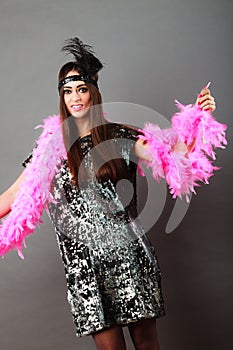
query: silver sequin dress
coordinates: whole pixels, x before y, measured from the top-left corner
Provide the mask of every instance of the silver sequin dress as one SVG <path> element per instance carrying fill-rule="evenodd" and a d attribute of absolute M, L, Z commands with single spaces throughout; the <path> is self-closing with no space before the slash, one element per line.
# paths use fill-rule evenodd
<path fill-rule="evenodd" d="M 112 137 L 115 143 L 119 158 L 123 160 L 127 171 L 127 180 L 121 180 L 119 186 L 110 181 L 98 182 L 95 177 L 88 179 L 86 187 L 78 188 L 73 185 L 67 161 L 63 161 L 53 180 L 52 191 L 56 204 L 50 204 L 49 214 L 55 228 L 59 249 L 64 266 L 67 285 L 67 298 L 70 305 L 77 336 L 88 335 L 113 325 L 124 325 L 144 318 L 159 317 L 165 315 L 164 305 L 161 287 L 161 273 L 154 250 L 137 219 L 136 184 L 137 159 L 133 154 L 132 149 L 138 135 L 138 131 L 115 123 L 112 129 Z M 91 172 L 92 166 L 91 150 L 93 146 L 90 134 L 80 139 L 85 165 Z M 123 194 L 130 189 L 130 200 L 124 198 Z"/>

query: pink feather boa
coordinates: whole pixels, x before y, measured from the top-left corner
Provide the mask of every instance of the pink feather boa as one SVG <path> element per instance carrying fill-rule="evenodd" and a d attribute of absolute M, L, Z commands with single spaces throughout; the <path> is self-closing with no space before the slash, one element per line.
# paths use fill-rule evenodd
<path fill-rule="evenodd" d="M 226 144 L 225 134 L 226 126 L 217 122 L 210 113 L 201 110 L 197 107 L 189 105 L 185 107 L 178 103 L 180 110 L 172 119 L 172 128 L 162 130 L 156 125 L 150 124 L 146 124 L 139 137 L 147 141 L 148 146 L 153 158 L 152 162 L 139 160 L 139 170 L 142 176 L 141 164 L 145 164 L 148 167 L 152 168 L 152 174 L 158 182 L 160 178 L 165 178 L 170 188 L 171 194 L 175 197 L 185 194 L 188 198 L 189 193 L 194 191 L 194 186 L 198 186 L 197 181 L 202 181 L 208 184 L 208 179 L 216 168 L 212 164 L 208 157 L 215 159 L 215 154 L 212 147 L 220 147 L 224 148 Z M 43 128 L 43 131 L 37 142 L 37 146 L 33 152 L 33 156 L 25 171 L 25 179 L 22 183 L 19 191 L 11 207 L 11 211 L 0 227 L 0 255 L 4 256 L 9 251 L 16 248 L 20 257 L 23 258 L 22 249 L 23 244 L 25 247 L 25 239 L 28 235 L 32 234 L 36 226 L 42 222 L 41 219 L 42 212 L 53 199 L 50 193 L 50 186 L 58 166 L 62 159 L 66 159 L 67 157 L 61 130 L 60 117 L 55 115 L 44 120 L 44 125 L 38 126 Z M 183 142 L 188 145 L 194 140 L 196 140 L 195 146 L 192 152 L 178 151 L 174 148 L 178 141 Z"/>
<path fill-rule="evenodd" d="M 217 122 L 208 111 L 203 111 L 197 106 L 188 105 L 184 106 L 177 102 L 180 112 L 176 114 L 172 117 L 172 128 L 161 130 L 158 126 L 148 123 L 142 131 L 143 135 L 138 136 L 143 140 L 147 141 L 148 149 L 152 156 L 152 162 L 139 160 L 139 174 L 144 175 L 141 166 L 143 164 L 152 169 L 152 175 L 158 182 L 161 178 L 165 178 L 173 198 L 180 197 L 185 194 L 188 202 L 191 192 L 196 193 L 193 187 L 198 186 L 198 180 L 208 184 L 208 179 L 213 175 L 213 171 L 220 168 L 212 165 L 212 161 L 208 158 L 216 159 L 213 148 L 217 147 L 224 148 L 227 143 L 225 136 L 226 125 Z M 195 139 L 195 144 L 192 151 L 179 151 L 175 148 L 176 142 L 181 142 L 188 146 L 192 144 Z"/>
<path fill-rule="evenodd" d="M 47 207 L 47 203 L 52 200 L 49 190 L 51 182 L 55 174 L 58 165 L 62 158 L 66 158 L 66 153 L 63 141 L 60 124 L 60 117 L 55 115 L 44 120 L 44 125 L 37 126 L 44 129 L 37 142 L 37 146 L 33 152 L 33 156 L 30 163 L 25 170 L 25 179 L 22 183 L 19 191 L 11 207 L 11 211 L 5 220 L 4 218 L 0 227 L 0 255 L 4 256 L 9 251 L 15 248 L 18 250 L 18 255 L 23 259 L 22 249 L 22 245 L 26 246 L 25 239 L 29 234 L 32 234 L 37 224 L 42 223 L 41 218 L 43 210 Z"/>

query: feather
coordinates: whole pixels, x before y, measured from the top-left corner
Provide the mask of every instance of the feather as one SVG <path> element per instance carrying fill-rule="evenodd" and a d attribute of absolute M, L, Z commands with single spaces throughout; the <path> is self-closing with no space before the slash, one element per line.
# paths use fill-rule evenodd
<path fill-rule="evenodd" d="M 207 184 L 210 178 L 218 167 L 214 166 L 209 158 L 215 159 L 213 148 L 219 147 L 224 148 L 227 143 L 225 136 L 226 125 L 217 122 L 209 112 L 202 111 L 196 106 L 184 106 L 177 104 L 181 111 L 172 118 L 172 127 L 162 130 L 156 125 L 147 123 L 138 137 L 146 141 L 153 158 L 151 162 L 139 159 L 139 171 L 142 176 L 144 171 L 140 168 L 143 164 L 152 169 L 153 177 L 158 181 L 162 178 L 166 179 L 171 193 L 174 198 L 185 195 L 188 202 L 191 191 L 195 194 L 195 186 L 199 186 L 199 180 Z M 33 156 L 25 171 L 25 180 L 22 184 L 11 207 L 11 211 L 0 227 L 0 255 L 4 256 L 10 250 L 17 249 L 19 256 L 23 259 L 22 248 L 25 244 L 25 238 L 32 233 L 41 222 L 41 216 L 43 211 L 47 206 L 49 202 L 55 201 L 49 190 L 53 178 L 62 159 L 66 159 L 67 155 L 63 140 L 59 116 L 53 116 L 44 120 L 44 124 L 37 127 L 43 127 L 43 131 L 37 142 L 37 146 L 33 152 Z M 192 152 L 177 150 L 176 145 L 178 141 L 189 145 L 195 140 L 195 146 Z"/>
<path fill-rule="evenodd" d="M 225 135 L 226 125 L 217 122 L 209 112 L 200 110 L 197 106 L 190 105 L 186 106 L 176 103 L 180 109 L 180 112 L 175 114 L 172 118 L 172 127 L 170 128 L 161 130 L 157 125 L 147 123 L 141 131 L 144 134 L 138 137 L 147 142 L 148 149 L 152 156 L 152 161 L 139 160 L 139 174 L 144 175 L 142 168 L 143 163 L 146 167 L 151 168 L 153 177 L 158 181 L 162 178 L 165 178 L 173 198 L 185 196 L 188 202 L 191 192 L 195 193 L 195 187 L 199 186 L 198 182 L 201 181 L 208 184 L 214 170 L 220 169 L 213 165 L 210 158 L 215 159 L 215 155 L 214 148 L 225 148 L 227 141 Z M 190 146 L 195 140 L 195 145 L 192 151 L 188 152 L 188 148 L 182 151 L 176 149 L 177 141 Z"/>
<path fill-rule="evenodd" d="M 4 256 L 9 251 L 17 248 L 19 257 L 23 258 L 22 247 L 25 243 L 25 238 L 34 232 L 36 226 L 42 223 L 41 218 L 42 212 L 53 199 L 49 190 L 53 178 L 56 172 L 57 167 L 62 158 L 66 158 L 66 151 L 63 141 L 60 123 L 60 117 L 55 115 L 44 120 L 44 124 L 37 127 L 43 127 L 43 131 L 37 142 L 37 147 L 33 150 L 33 155 L 30 162 L 25 170 L 25 179 L 22 183 L 14 201 L 11 207 L 11 211 L 7 217 L 3 219 L 0 228 L 0 255 Z"/>
<path fill-rule="evenodd" d="M 82 74 L 87 75 L 91 77 L 95 76 L 103 67 L 102 63 L 99 60 L 94 54 L 94 52 L 92 46 L 84 44 L 79 38 L 75 37 L 76 38 L 71 38 L 66 40 L 62 50 L 68 54 L 72 54 L 77 62 Z"/>

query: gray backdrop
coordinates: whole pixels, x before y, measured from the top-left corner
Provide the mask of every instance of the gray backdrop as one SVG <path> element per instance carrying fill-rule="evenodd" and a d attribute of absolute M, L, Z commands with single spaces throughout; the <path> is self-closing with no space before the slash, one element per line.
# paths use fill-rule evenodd
<path fill-rule="evenodd" d="M 116 101 L 137 103 L 156 110 L 169 118 L 176 110 L 173 102 L 175 97 L 184 103 L 193 102 L 198 91 L 210 80 L 218 105 L 215 115 L 220 122 L 228 123 L 229 146 L 226 151 L 217 151 L 217 164 L 223 168 L 210 180 L 210 185 L 199 188 L 197 196 L 192 199 L 188 212 L 179 227 L 170 235 L 163 232 L 174 201 L 168 198 L 166 208 L 149 234 L 156 248 L 163 276 L 163 287 L 167 316 L 157 320 L 161 350 L 233 349 L 232 320 L 232 184 L 231 132 L 232 122 L 232 46 L 233 0 L 227 0 L 117 0 L 62 0 L 1 0 L 0 6 L 1 84 L 1 128 L 0 132 L 1 148 L 0 191 L 4 191 L 22 171 L 21 162 L 31 149 L 34 139 L 40 134 L 33 129 L 46 116 L 57 112 L 58 99 L 56 82 L 58 68 L 67 60 L 59 51 L 64 39 L 77 36 L 95 47 L 97 55 L 107 64 L 101 74 L 100 83 L 105 102 Z M 65 278 L 57 247 L 53 228 L 45 214 L 44 226 L 28 239 L 24 262 L 14 252 L 7 255 L 0 265 L 0 340 L 1 348 L 9 350 L 95 349 L 91 338 L 77 339 L 66 299 Z M 128 339 L 130 350 L 132 345 Z"/>

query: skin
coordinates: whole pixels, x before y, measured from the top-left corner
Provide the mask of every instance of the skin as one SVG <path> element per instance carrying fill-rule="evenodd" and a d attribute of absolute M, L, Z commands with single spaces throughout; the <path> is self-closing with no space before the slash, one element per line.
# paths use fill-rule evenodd
<path fill-rule="evenodd" d="M 211 93 L 209 89 L 205 88 L 204 89 L 203 88 L 198 96 L 195 104 L 199 105 L 200 109 L 205 110 L 209 110 L 210 112 L 214 112 L 216 108 L 216 105 L 215 100 L 213 96 L 211 96 Z"/>
<path fill-rule="evenodd" d="M 10 207 L 14 200 L 16 195 L 20 188 L 20 186 L 25 177 L 24 174 L 24 172 L 21 173 L 21 174 L 13 184 L 1 195 L 0 196 L 0 218 L 4 217 L 6 215 L 10 212 Z"/>
<path fill-rule="evenodd" d="M 91 99 L 89 91 L 87 86 L 84 81 L 72 81 L 64 85 L 64 89 L 63 91 L 65 104 L 70 114 L 75 118 L 75 122 L 79 131 L 79 135 L 83 136 L 88 133 L 88 131 L 90 128 L 90 123 L 87 112 L 89 111 L 91 104 Z M 79 73 L 73 70 L 68 73 L 66 77 L 74 75 L 79 75 Z"/>
<path fill-rule="evenodd" d="M 127 325 L 133 343 L 136 350 L 160 350 L 158 341 L 158 337 L 156 327 L 156 318 L 152 318 L 148 319 L 143 319 L 136 322 L 132 322 Z M 121 326 L 114 326 L 98 332 L 92 335 L 94 340 L 97 350 L 127 350 L 123 331 Z"/>
<path fill-rule="evenodd" d="M 87 111 L 89 110 L 91 104 L 89 91 L 83 88 L 86 87 L 85 82 L 81 81 L 74 82 L 66 83 L 65 87 L 68 91 L 64 95 L 66 105 L 70 113 L 75 116 L 75 121 L 82 137 L 87 134 L 90 128 Z M 24 172 L 22 172 L 15 182 L 4 192 L 0 196 L 0 219 L 6 215 L 10 212 L 10 207 L 12 204 L 18 191 L 19 191 L 21 182 L 24 180 Z M 196 101 L 200 108 L 204 110 L 208 110 L 212 112 L 216 109 L 216 105 L 214 100 L 209 89 L 204 88 L 200 93 Z M 151 161 L 151 156 L 148 150 L 147 146 L 143 140 L 139 139 L 135 144 L 134 149 L 136 155 L 140 158 L 146 160 Z M 176 144 L 176 151 L 191 151 L 195 143 L 195 139 L 193 145 L 187 146 L 183 144 Z M 81 104 L 84 106 L 78 111 L 73 109 L 72 104 Z M 67 76 L 78 74 L 76 71 L 70 71 Z"/>
<path fill-rule="evenodd" d="M 129 332 L 134 345 L 136 350 L 160 350 L 158 341 L 158 337 L 156 327 L 156 319 L 155 318 L 151 319 L 147 319 L 135 322 L 128 325 Z M 119 349 L 126 350 L 126 345 L 123 332 L 121 326 L 115 326 L 97 333 L 93 334 L 93 338 L 95 342 L 97 350 L 117 350 Z M 196 103 L 202 110 L 208 110 L 212 113 L 216 108 L 214 99 L 211 95 L 209 89 L 205 88 L 199 93 Z M 139 158 L 151 161 L 151 156 L 149 152 L 145 141 L 140 139 L 135 143 L 134 150 L 136 154 Z M 192 150 L 195 145 L 195 141 L 194 139 L 191 145 L 186 145 L 183 143 L 177 143 L 175 147 L 176 151 L 188 152 L 192 151 Z"/>
<path fill-rule="evenodd" d="M 212 112 L 214 112 L 216 108 L 216 104 L 214 98 L 211 94 L 210 90 L 207 88 L 203 88 L 199 94 L 196 100 L 195 105 L 198 105 L 200 109 Z M 152 159 L 145 141 L 140 139 L 135 143 L 134 150 L 136 155 L 140 158 L 149 161 L 153 160 Z M 174 150 L 181 152 L 191 152 L 193 149 L 195 145 L 195 140 L 193 140 L 192 144 L 188 145 L 184 144 L 185 143 L 178 142 L 174 148 Z"/>
<path fill-rule="evenodd" d="M 64 101 L 69 112 L 74 118 L 81 137 L 89 133 L 90 127 L 88 112 L 91 105 L 91 101 L 90 94 L 87 87 L 83 81 L 65 83 L 64 90 Z M 156 328 L 156 318 L 143 320 L 128 325 L 129 330 L 135 349 L 140 350 L 146 349 L 151 350 L 160 350 Z M 93 336 L 97 349 L 105 350 L 126 349 L 126 346 L 122 327 L 116 326 L 95 334 Z M 23 171 L 22 173 L 18 178 L 0 197 L 0 219 L 10 212 L 10 208 L 13 202 L 22 182 L 25 178 Z M 203 89 L 198 96 L 196 103 L 203 110 L 210 110 L 212 113 L 216 108 L 214 99 L 211 95 L 209 89 Z M 150 161 L 151 157 L 146 144 L 144 141 L 139 139 L 135 144 L 134 150 L 136 155 L 140 158 Z M 175 150 L 184 152 L 191 151 L 195 144 L 195 139 L 191 145 L 177 144 Z M 67 76 L 77 74 L 76 71 L 72 71 L 67 74 Z"/>

